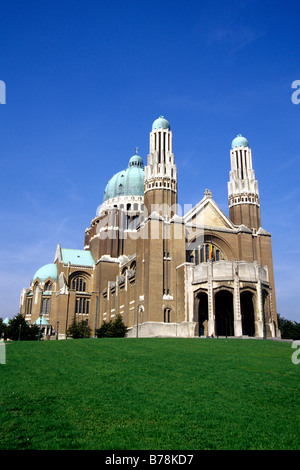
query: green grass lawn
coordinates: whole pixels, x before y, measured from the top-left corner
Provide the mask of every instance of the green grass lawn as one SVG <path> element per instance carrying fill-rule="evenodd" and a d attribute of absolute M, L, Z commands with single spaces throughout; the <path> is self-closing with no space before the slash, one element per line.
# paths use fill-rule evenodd
<path fill-rule="evenodd" d="M 6 364 L 0 364 L 1 389 L 0 398 L 0 449 L 32 449 L 39 450 L 71 449 L 140 450 L 253 449 L 299 449 L 299 385 L 300 365 L 293 365 L 291 358 L 293 351 L 290 343 L 258 340 L 224 339 L 140 339 L 100 339 L 27 342 L 14 342 L 6 345 Z"/>

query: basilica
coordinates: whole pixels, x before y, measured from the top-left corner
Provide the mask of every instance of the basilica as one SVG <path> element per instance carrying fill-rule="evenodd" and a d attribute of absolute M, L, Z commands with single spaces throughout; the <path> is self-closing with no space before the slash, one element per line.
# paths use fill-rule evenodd
<path fill-rule="evenodd" d="M 68 328 L 73 321 L 86 320 L 93 333 L 105 321 L 113 320 L 119 313 L 128 328 L 127 337 L 242 337 L 273 338 L 280 337 L 277 317 L 271 241 L 271 234 L 261 226 L 259 191 L 252 162 L 252 153 L 247 139 L 240 134 L 233 139 L 229 153 L 228 216 L 223 213 L 214 200 L 210 191 L 206 189 L 201 200 L 184 215 L 177 208 L 177 169 L 174 157 L 171 126 L 167 119 L 161 116 L 152 123 L 146 167 L 138 151 L 129 160 L 127 167 L 113 175 L 106 185 L 102 202 L 89 226 L 85 231 L 83 249 L 70 249 L 57 245 L 53 262 L 42 266 L 32 277 L 28 288 L 21 290 L 20 311 L 28 323 L 41 325 L 45 338 L 65 339 Z"/>

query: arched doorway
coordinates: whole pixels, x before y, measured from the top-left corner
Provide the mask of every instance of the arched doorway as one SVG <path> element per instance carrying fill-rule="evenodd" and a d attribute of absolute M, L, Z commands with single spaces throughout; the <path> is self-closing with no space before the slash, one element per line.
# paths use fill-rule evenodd
<path fill-rule="evenodd" d="M 253 295 L 254 294 L 249 291 L 245 291 L 241 293 L 240 297 L 240 301 L 242 321 L 242 334 L 244 335 L 251 336 L 255 336 L 254 312 L 253 299 Z"/>
<path fill-rule="evenodd" d="M 199 304 L 198 306 L 197 319 L 199 327 L 199 336 L 207 336 L 208 334 L 208 298 L 207 293 L 203 292 L 200 292 L 197 297 Z"/>
<path fill-rule="evenodd" d="M 233 297 L 232 293 L 226 290 L 221 290 L 215 294 L 215 316 L 216 336 L 234 336 L 233 311 Z"/>

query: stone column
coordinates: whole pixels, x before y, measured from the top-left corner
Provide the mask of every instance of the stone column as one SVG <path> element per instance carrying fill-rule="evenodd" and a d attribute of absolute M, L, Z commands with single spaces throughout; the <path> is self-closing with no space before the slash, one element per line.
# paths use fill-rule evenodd
<path fill-rule="evenodd" d="M 255 336 L 259 337 L 263 337 L 264 336 L 263 315 L 263 307 L 262 288 L 262 284 L 260 280 L 258 279 L 256 286 L 257 296 L 257 302 L 255 312 Z"/>
<path fill-rule="evenodd" d="M 241 316 L 240 299 L 240 288 L 239 281 L 238 264 L 237 260 L 234 260 L 233 266 L 234 272 L 234 297 L 233 301 L 234 303 L 233 307 L 234 311 L 234 336 L 242 336 L 242 320 Z"/>
<path fill-rule="evenodd" d="M 215 326 L 214 309 L 214 305 L 213 284 L 213 264 L 212 260 L 209 261 L 208 270 L 208 336 L 215 335 Z"/>

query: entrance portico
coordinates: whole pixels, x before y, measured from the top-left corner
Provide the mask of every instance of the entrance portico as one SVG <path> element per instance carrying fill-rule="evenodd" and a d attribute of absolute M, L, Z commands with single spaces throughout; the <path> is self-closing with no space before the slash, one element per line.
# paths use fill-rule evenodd
<path fill-rule="evenodd" d="M 186 267 L 190 272 L 189 278 L 191 282 L 190 288 L 193 294 L 193 311 L 191 316 L 194 323 L 194 336 L 233 336 L 238 337 L 247 336 L 251 337 L 276 336 L 270 312 L 270 306 L 271 292 L 268 280 L 268 274 L 267 267 L 263 268 L 256 263 L 250 263 L 242 261 L 231 261 L 223 260 L 216 262 L 211 261 L 195 266 L 189 263 Z"/>

